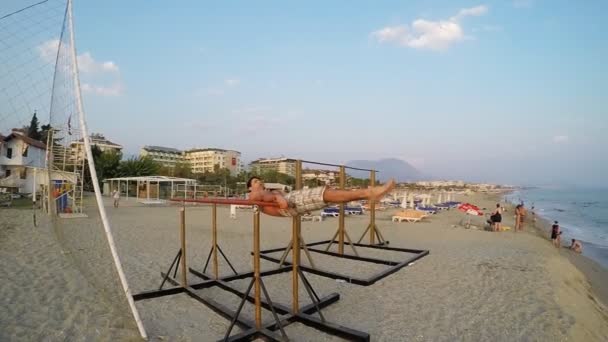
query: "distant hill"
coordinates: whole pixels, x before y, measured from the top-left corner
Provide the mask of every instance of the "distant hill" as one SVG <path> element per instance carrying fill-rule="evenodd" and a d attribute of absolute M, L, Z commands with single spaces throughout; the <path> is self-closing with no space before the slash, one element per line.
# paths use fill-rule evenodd
<path fill-rule="evenodd" d="M 345 165 L 353 167 L 378 170 L 377 179 L 384 181 L 394 177 L 398 182 L 409 181 L 415 181 L 423 179 L 424 175 L 418 170 L 410 164 L 402 160 L 394 158 L 386 158 L 388 159 L 374 160 L 355 160 L 347 162 Z M 348 173 L 357 178 L 369 178 L 369 172 L 349 170 L 346 171 Z"/>

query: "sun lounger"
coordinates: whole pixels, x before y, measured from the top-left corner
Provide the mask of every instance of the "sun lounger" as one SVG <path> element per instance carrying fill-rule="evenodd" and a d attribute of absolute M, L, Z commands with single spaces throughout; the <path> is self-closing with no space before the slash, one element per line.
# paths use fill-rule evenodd
<path fill-rule="evenodd" d="M 436 214 L 438 209 L 439 208 L 431 207 L 416 207 L 416 210 L 419 211 L 429 214 Z"/>
<path fill-rule="evenodd" d="M 428 216 L 425 212 L 414 210 L 402 210 L 404 211 L 399 211 L 395 213 L 396 214 L 392 216 L 392 221 L 395 222 L 404 222 L 402 221 L 411 222 L 417 222 Z"/>
<path fill-rule="evenodd" d="M 402 221 L 411 222 L 417 222 L 423 219 L 420 217 L 410 217 L 395 215 L 396 216 L 392 216 L 392 221 L 395 222 L 404 222 Z"/>
<path fill-rule="evenodd" d="M 302 217 L 301 215 L 301 220 L 304 221 L 320 222 L 323 220 L 323 216 L 317 215 L 303 215 Z"/>

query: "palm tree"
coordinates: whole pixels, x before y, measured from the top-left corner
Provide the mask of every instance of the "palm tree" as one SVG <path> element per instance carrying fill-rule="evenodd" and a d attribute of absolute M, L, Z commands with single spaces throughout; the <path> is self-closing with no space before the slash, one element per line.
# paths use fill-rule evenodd
<path fill-rule="evenodd" d="M 132 157 L 120 163 L 119 172 L 120 176 L 126 176 L 130 177 L 143 176 L 157 175 L 161 167 L 161 165 L 153 160 L 149 157 L 145 156 L 146 157 Z"/>

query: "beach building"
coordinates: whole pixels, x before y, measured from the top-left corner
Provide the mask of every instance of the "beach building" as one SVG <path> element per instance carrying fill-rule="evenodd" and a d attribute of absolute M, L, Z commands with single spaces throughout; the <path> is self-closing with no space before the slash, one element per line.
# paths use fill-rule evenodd
<path fill-rule="evenodd" d="M 254 161 L 250 163 L 250 169 L 252 173 L 259 174 L 270 171 L 274 171 L 294 177 L 295 177 L 296 161 L 295 159 L 283 158 L 263 158 Z"/>
<path fill-rule="evenodd" d="M 187 161 L 184 157 L 184 153 L 178 149 L 167 147 L 147 145 L 140 149 L 140 157 L 148 157 L 166 167 L 175 167 L 176 163 L 181 163 Z"/>
<path fill-rule="evenodd" d="M 27 137 L 23 131 L 19 129 L 13 129 L 11 134 L 0 138 L 0 187 L 11 188 L 16 192 L 25 193 L 31 193 L 35 182 L 34 175 L 34 169 L 43 169 L 45 166 L 46 150 L 46 146 L 43 142 Z"/>
<path fill-rule="evenodd" d="M 90 139 L 91 143 L 91 147 L 96 146 L 103 152 L 112 151 L 121 152 L 124 147 L 107 139 L 101 134 L 91 134 Z M 85 152 L 83 138 L 78 140 L 71 143 L 70 146 L 72 152 L 72 156 L 77 160 L 85 159 Z"/>
<path fill-rule="evenodd" d="M 317 180 L 322 183 L 329 185 L 335 184 L 335 183 L 338 178 L 338 172 L 324 170 L 306 169 L 302 171 L 302 179 L 305 181 L 313 180 Z"/>
<path fill-rule="evenodd" d="M 438 187 L 464 187 L 466 182 L 462 181 L 444 180 L 440 180 L 438 181 L 419 181 L 415 183 L 417 186 L 433 188 Z"/>
<path fill-rule="evenodd" d="M 191 166 L 192 173 L 215 172 L 216 168 L 227 168 L 233 176 L 241 172 L 241 153 L 237 151 L 214 148 L 196 148 L 190 150 L 184 151 L 184 158 Z"/>
<path fill-rule="evenodd" d="M 292 187 L 288 185 L 280 183 L 264 183 L 264 187 L 266 190 L 273 191 L 277 190 L 286 193 L 288 193 L 292 191 Z"/>

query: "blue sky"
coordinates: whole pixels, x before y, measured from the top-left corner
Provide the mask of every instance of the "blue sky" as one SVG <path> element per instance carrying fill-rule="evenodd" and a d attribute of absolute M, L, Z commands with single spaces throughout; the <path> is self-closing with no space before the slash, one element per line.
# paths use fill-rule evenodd
<path fill-rule="evenodd" d="M 97 69 L 96 73 L 81 72 L 89 128 L 125 146 L 126 152 L 136 154 L 141 146 L 149 144 L 180 148 L 215 147 L 240 150 L 245 160 L 279 155 L 338 163 L 354 159 L 402 158 L 433 177 L 521 184 L 607 184 L 608 162 L 608 107 L 606 93 L 608 46 L 605 30 L 608 8 L 606 0 L 575 3 L 567 1 L 308 1 L 299 3 L 262 1 L 222 2 L 183 1 L 170 6 L 165 1 L 76 1 L 74 5 L 77 44 L 81 68 Z"/>

